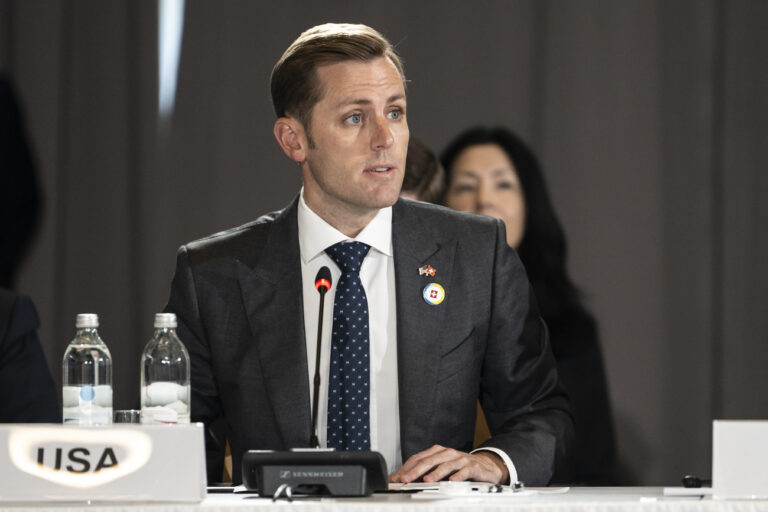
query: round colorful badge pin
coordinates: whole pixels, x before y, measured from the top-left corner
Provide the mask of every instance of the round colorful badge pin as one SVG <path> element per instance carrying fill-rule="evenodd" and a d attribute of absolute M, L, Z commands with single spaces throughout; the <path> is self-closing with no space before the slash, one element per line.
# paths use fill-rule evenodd
<path fill-rule="evenodd" d="M 434 306 L 438 305 L 444 300 L 445 296 L 445 291 L 442 286 L 436 283 L 431 283 L 426 285 L 423 291 L 423 297 L 425 301 L 428 305 Z"/>

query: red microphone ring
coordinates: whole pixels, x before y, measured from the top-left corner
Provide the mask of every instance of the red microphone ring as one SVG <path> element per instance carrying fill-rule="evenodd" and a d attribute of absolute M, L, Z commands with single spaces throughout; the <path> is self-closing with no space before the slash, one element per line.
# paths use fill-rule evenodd
<path fill-rule="evenodd" d="M 327 290 L 329 290 L 331 286 L 331 282 L 326 279 L 318 279 L 315 284 L 316 289 L 319 291 L 321 287 L 323 287 Z"/>

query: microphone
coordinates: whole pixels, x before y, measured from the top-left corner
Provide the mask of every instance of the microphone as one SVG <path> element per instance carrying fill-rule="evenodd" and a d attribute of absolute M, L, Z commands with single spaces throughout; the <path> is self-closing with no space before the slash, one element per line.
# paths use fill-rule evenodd
<path fill-rule="evenodd" d="M 309 448 L 293 448 L 289 451 L 277 451 L 249 450 L 242 457 L 242 476 L 244 485 L 250 490 L 257 489 L 260 496 L 278 498 L 285 492 L 289 498 L 292 489 L 310 495 L 355 496 L 369 496 L 375 491 L 387 491 L 386 464 L 382 454 L 372 451 L 340 451 L 320 449 L 317 431 L 317 417 L 320 381 L 319 373 L 324 299 L 332 284 L 331 271 L 324 265 L 315 276 L 315 287 L 320 295 L 315 370 L 313 385 L 312 420 Z M 309 471 L 295 471 L 304 468 Z"/>
<path fill-rule="evenodd" d="M 321 267 L 316 275 L 315 284 L 315 288 L 320 292 L 321 298 L 321 309 L 322 307 L 322 300 L 324 296 L 325 292 L 329 290 L 332 284 L 332 277 L 329 268 L 326 266 Z"/>
<path fill-rule="evenodd" d="M 319 269 L 315 279 L 315 288 L 319 291 L 320 297 L 318 323 L 315 369 L 313 384 L 312 424 L 312 433 L 309 444 L 309 448 L 320 448 L 317 432 L 317 415 L 319 395 L 320 381 L 319 371 L 321 352 L 321 345 L 323 318 L 324 298 L 327 291 L 331 288 L 332 282 L 332 278 L 330 270 L 326 265 Z"/>

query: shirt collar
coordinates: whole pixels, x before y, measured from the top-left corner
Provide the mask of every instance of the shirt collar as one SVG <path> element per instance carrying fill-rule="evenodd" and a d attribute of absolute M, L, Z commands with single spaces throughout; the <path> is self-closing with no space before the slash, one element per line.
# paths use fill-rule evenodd
<path fill-rule="evenodd" d="M 348 237 L 330 225 L 307 206 L 304 199 L 304 190 L 302 186 L 297 213 L 300 251 L 303 263 L 307 263 L 325 251 L 325 249 L 336 243 L 349 240 L 353 240 L 365 243 L 374 249 L 389 257 L 393 255 L 391 234 L 392 222 L 392 207 L 386 207 L 379 210 L 376 215 L 362 231 L 353 239 Z"/>

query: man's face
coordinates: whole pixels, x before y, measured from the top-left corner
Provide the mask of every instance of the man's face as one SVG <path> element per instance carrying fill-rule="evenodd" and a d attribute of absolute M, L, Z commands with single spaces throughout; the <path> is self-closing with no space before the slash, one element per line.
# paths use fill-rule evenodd
<path fill-rule="evenodd" d="M 409 136 L 406 114 L 406 98 L 402 79 L 396 68 L 388 59 L 381 57 L 367 62 L 347 61 L 319 67 L 316 74 L 323 92 L 322 98 L 313 108 L 308 133 L 304 135 L 305 159 L 302 165 L 305 200 L 310 208 L 332 225 L 336 226 L 370 220 L 380 208 L 392 205 L 397 199 L 402 183 Z M 308 135 L 312 137 L 313 145 L 309 146 Z"/>

